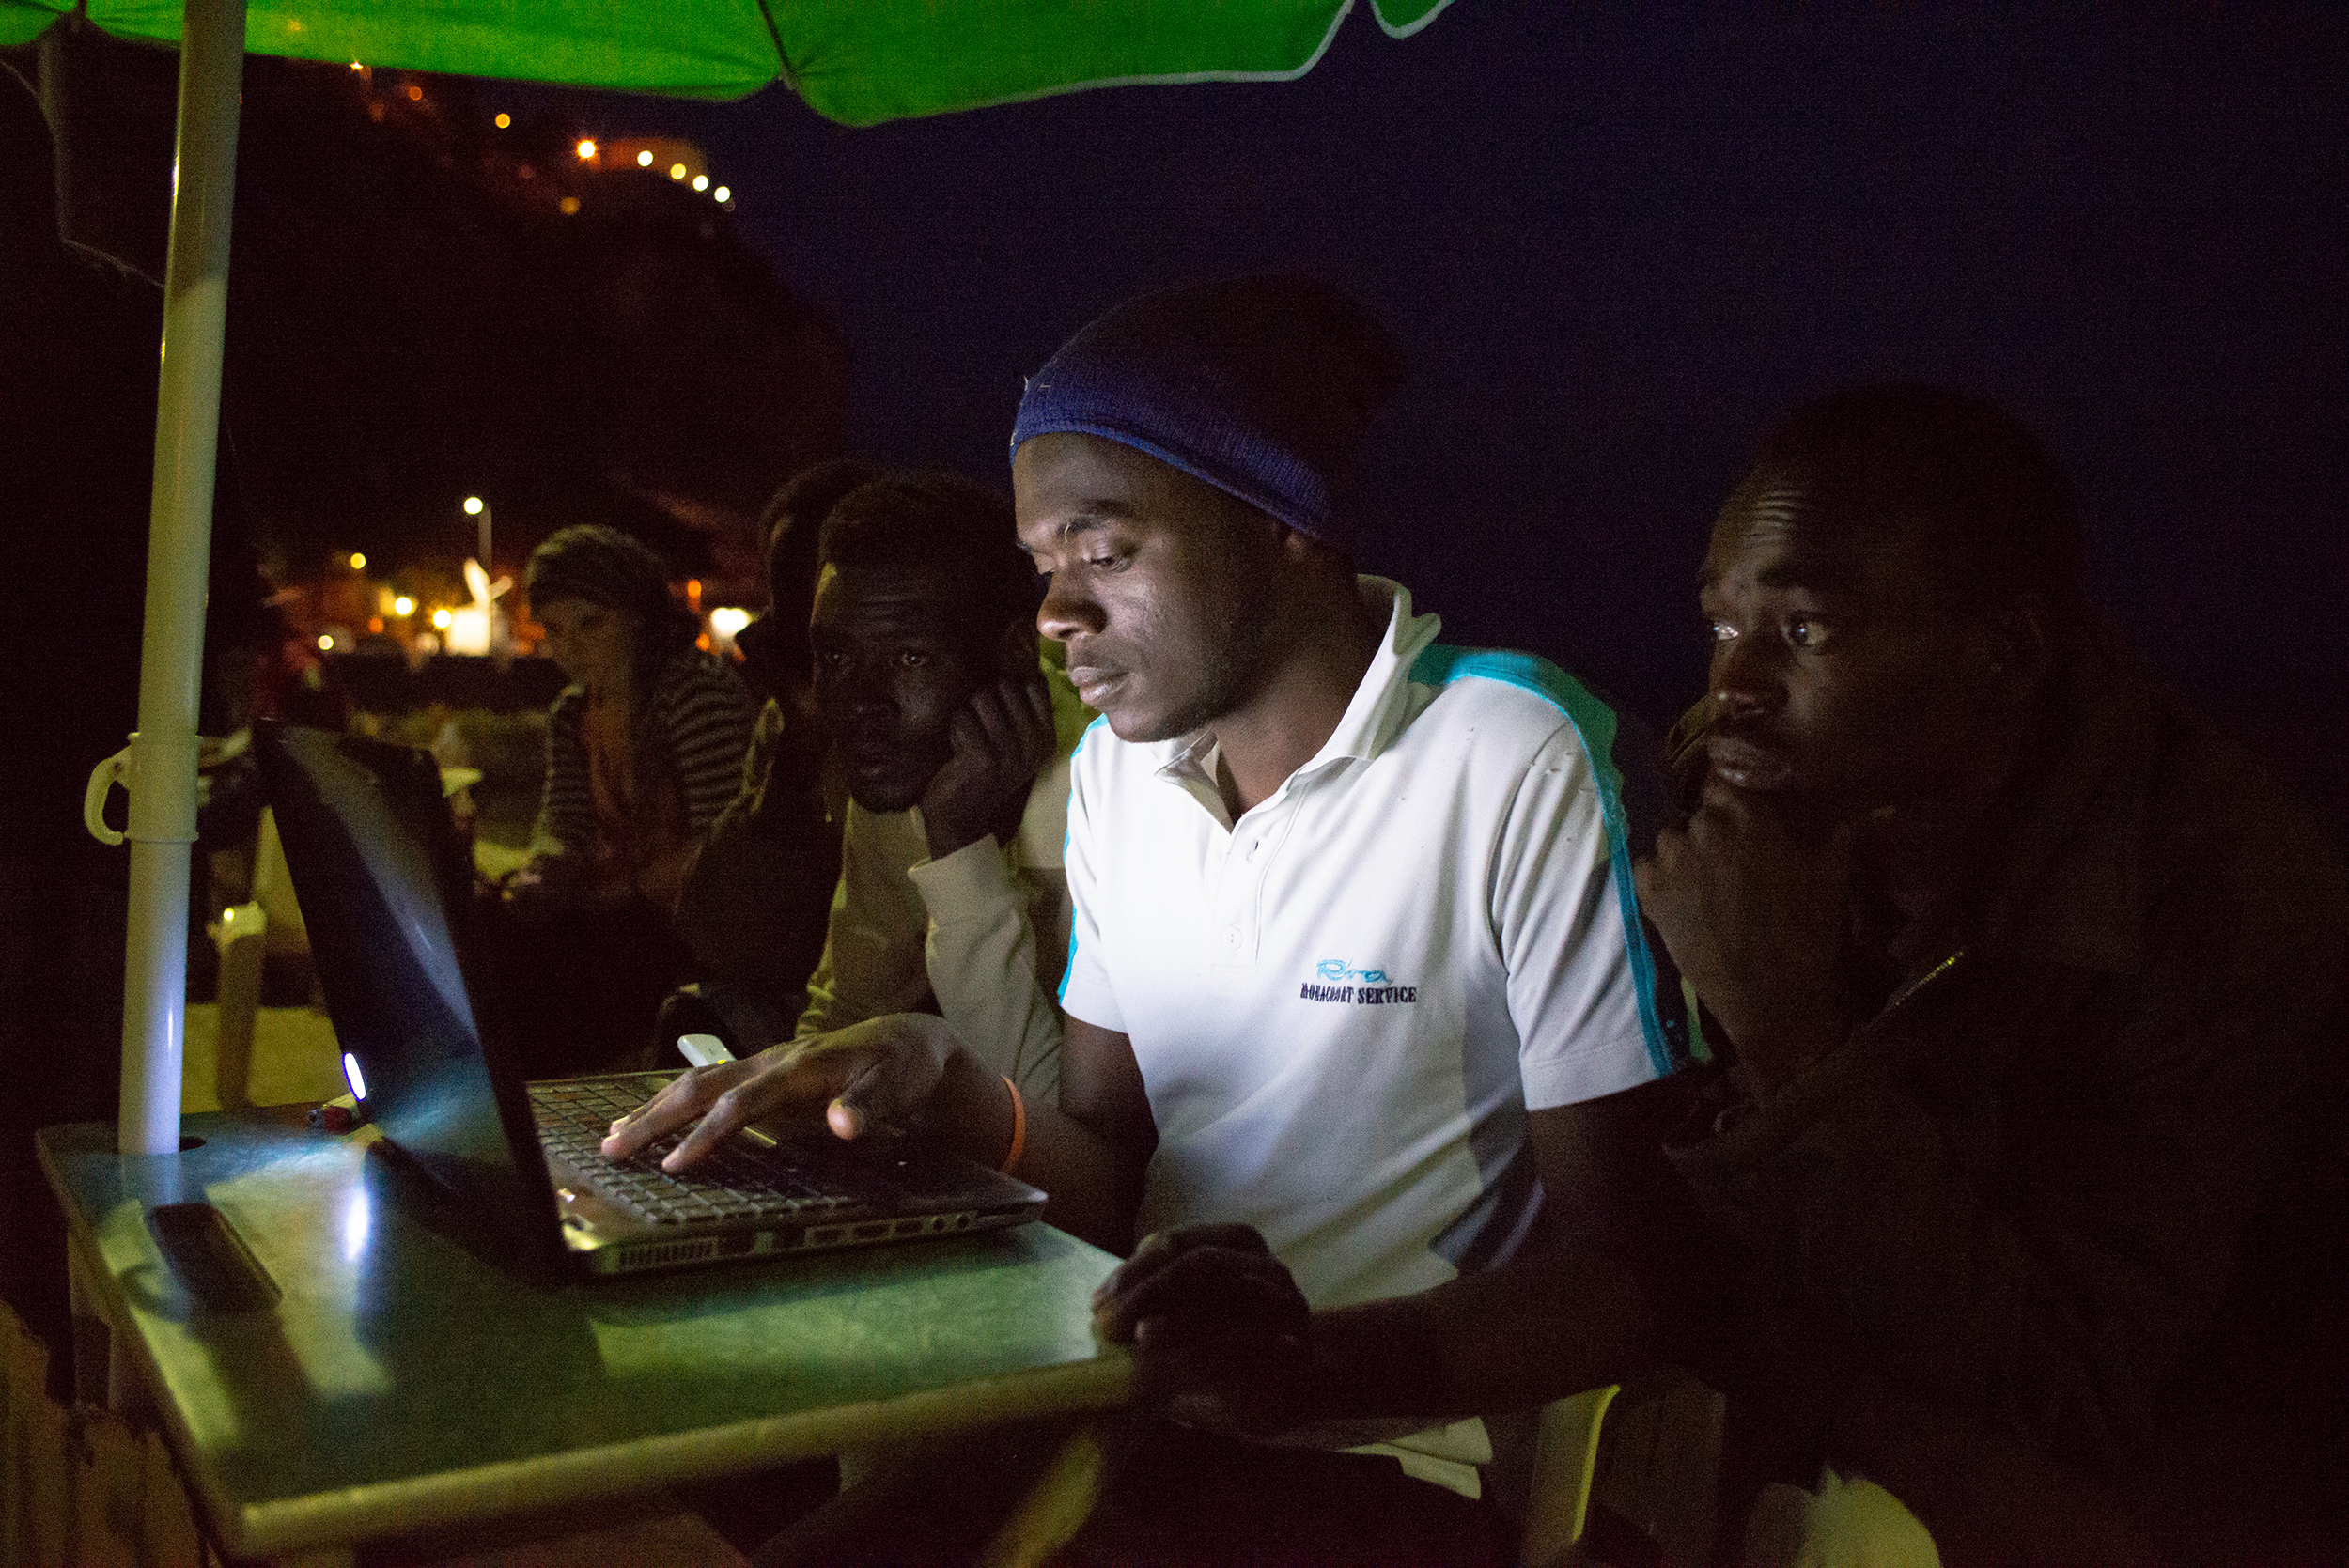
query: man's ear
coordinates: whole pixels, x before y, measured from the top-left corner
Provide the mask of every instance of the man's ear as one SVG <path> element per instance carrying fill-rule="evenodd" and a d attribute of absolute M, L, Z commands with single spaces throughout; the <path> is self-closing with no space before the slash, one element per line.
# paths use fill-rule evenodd
<path fill-rule="evenodd" d="M 1275 523 L 1281 530 L 1279 549 L 1293 567 L 1331 582 L 1351 585 L 1357 570 L 1348 551 L 1288 525 Z"/>
<path fill-rule="evenodd" d="M 1006 624 L 995 641 L 990 654 L 995 675 L 1006 678 L 1018 678 L 1036 671 L 1038 667 L 1038 635 L 1033 619 L 1019 619 Z"/>

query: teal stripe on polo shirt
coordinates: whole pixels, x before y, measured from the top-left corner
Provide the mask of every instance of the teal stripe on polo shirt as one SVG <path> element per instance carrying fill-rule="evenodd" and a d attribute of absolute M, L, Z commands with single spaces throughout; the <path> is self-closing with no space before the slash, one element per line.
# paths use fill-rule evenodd
<path fill-rule="evenodd" d="M 1557 707 L 1575 728 L 1597 782 L 1610 853 L 1610 877 L 1618 897 L 1627 955 L 1633 972 L 1645 1047 L 1657 1078 L 1665 1077 L 1688 1063 L 1685 1048 L 1676 1051 L 1659 1010 L 1657 965 L 1645 939 L 1632 878 L 1628 819 L 1622 802 L 1623 777 L 1611 754 L 1619 725 L 1615 713 L 1567 673 L 1540 656 L 1504 650 L 1475 649 L 1431 643 L 1413 662 L 1408 678 L 1418 684 L 1437 688 L 1463 678 L 1490 679 L 1534 693 Z"/>

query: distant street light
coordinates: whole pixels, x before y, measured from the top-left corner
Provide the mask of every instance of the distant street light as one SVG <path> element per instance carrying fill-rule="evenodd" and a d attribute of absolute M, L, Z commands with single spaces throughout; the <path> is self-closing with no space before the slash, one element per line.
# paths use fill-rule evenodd
<path fill-rule="evenodd" d="M 692 181 L 692 188 L 697 192 L 708 191 L 709 184 L 708 178 L 705 175 L 696 175 Z"/>
<path fill-rule="evenodd" d="M 414 612 L 415 602 L 410 596 L 401 595 L 395 598 L 393 607 L 395 614 L 401 617 L 409 616 Z"/>
<path fill-rule="evenodd" d="M 366 556 L 362 552 L 353 551 L 349 558 L 349 565 L 353 571 L 364 570 L 366 565 Z"/>
<path fill-rule="evenodd" d="M 671 164 L 669 171 L 670 178 L 674 180 L 680 180 L 684 179 L 687 173 L 687 166 L 681 163 Z"/>
<path fill-rule="evenodd" d="M 597 151 L 597 144 L 591 139 L 583 139 L 577 145 L 576 151 L 579 158 L 583 161 L 594 159 Z"/>
<path fill-rule="evenodd" d="M 712 194 L 715 200 L 721 203 L 728 203 L 731 198 L 730 188 L 721 185 L 716 188 Z"/>
<path fill-rule="evenodd" d="M 639 151 L 637 158 L 637 162 L 640 167 L 649 167 L 653 162 L 653 153 L 648 149 Z"/>
<path fill-rule="evenodd" d="M 479 495 L 466 497 L 463 503 L 463 511 L 478 519 L 477 535 L 477 558 L 487 570 L 490 565 L 491 514 L 489 505 Z"/>
<path fill-rule="evenodd" d="M 492 508 L 483 497 L 471 494 L 462 500 L 462 511 L 477 519 L 477 554 L 464 563 L 464 575 L 473 602 L 463 607 L 436 613 L 433 623 L 445 633 L 444 644 L 447 652 L 478 655 L 503 654 L 508 642 L 505 622 L 492 602 L 510 586 L 510 580 L 492 581 L 489 575 L 492 538 Z"/>

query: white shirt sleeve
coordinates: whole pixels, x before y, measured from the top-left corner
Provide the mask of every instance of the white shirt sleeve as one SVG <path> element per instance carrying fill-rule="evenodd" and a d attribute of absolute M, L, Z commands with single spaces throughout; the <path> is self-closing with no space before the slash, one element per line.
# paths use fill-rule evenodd
<path fill-rule="evenodd" d="M 794 1033 L 801 1038 L 843 1028 L 873 1017 L 919 1008 L 930 987 L 922 958 L 928 915 L 906 873 L 926 851 L 921 826 L 912 812 L 875 815 L 849 802 L 843 836 L 842 872 L 830 912 L 825 948 L 808 987 L 808 1001 Z"/>
<path fill-rule="evenodd" d="M 1065 1015 L 1121 1034 L 1127 1031 L 1110 980 L 1096 917 L 1101 901 L 1096 874 L 1098 860 L 1094 835 L 1101 830 L 1094 815 L 1096 798 L 1102 787 L 1103 757 L 1089 750 L 1106 739 L 1106 724 L 1097 722 L 1072 757 L 1066 846 L 1064 859 L 1072 914 L 1071 940 L 1058 1001 Z"/>
<path fill-rule="evenodd" d="M 1490 913 L 1505 964 L 1509 1011 L 1520 1037 L 1520 1067 L 1527 1109 L 1543 1110 L 1611 1094 L 1658 1076 L 1645 1032 L 1625 920 L 1625 892 L 1615 880 L 1630 868 L 1613 864 L 1598 783 L 1575 729 L 1562 723 L 1532 758 L 1504 822 L 1492 887 Z"/>

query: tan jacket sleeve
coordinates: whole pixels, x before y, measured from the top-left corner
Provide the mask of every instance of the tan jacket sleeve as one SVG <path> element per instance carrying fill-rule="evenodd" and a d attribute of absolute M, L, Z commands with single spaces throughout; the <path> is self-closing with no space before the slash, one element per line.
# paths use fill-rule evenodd
<path fill-rule="evenodd" d="M 808 987 L 808 1002 L 794 1032 L 800 1039 L 840 1029 L 876 1016 L 920 1009 L 930 990 L 923 961 L 927 915 L 906 873 L 926 850 L 916 813 L 871 814 L 849 802 L 842 844 L 842 870 L 830 912 L 825 948 Z"/>
<path fill-rule="evenodd" d="M 1017 849 L 1005 849 L 991 834 L 940 860 L 923 862 L 909 872 L 927 911 L 925 966 L 942 1016 L 955 1032 L 991 1069 L 1014 1079 L 1026 1098 L 1056 1100 L 1063 1025 L 1057 1000 L 1039 968 L 1039 922 L 1066 926 L 1066 883 L 1058 867 L 1019 866 Z M 1056 771 L 1066 785 L 1066 765 Z"/>

